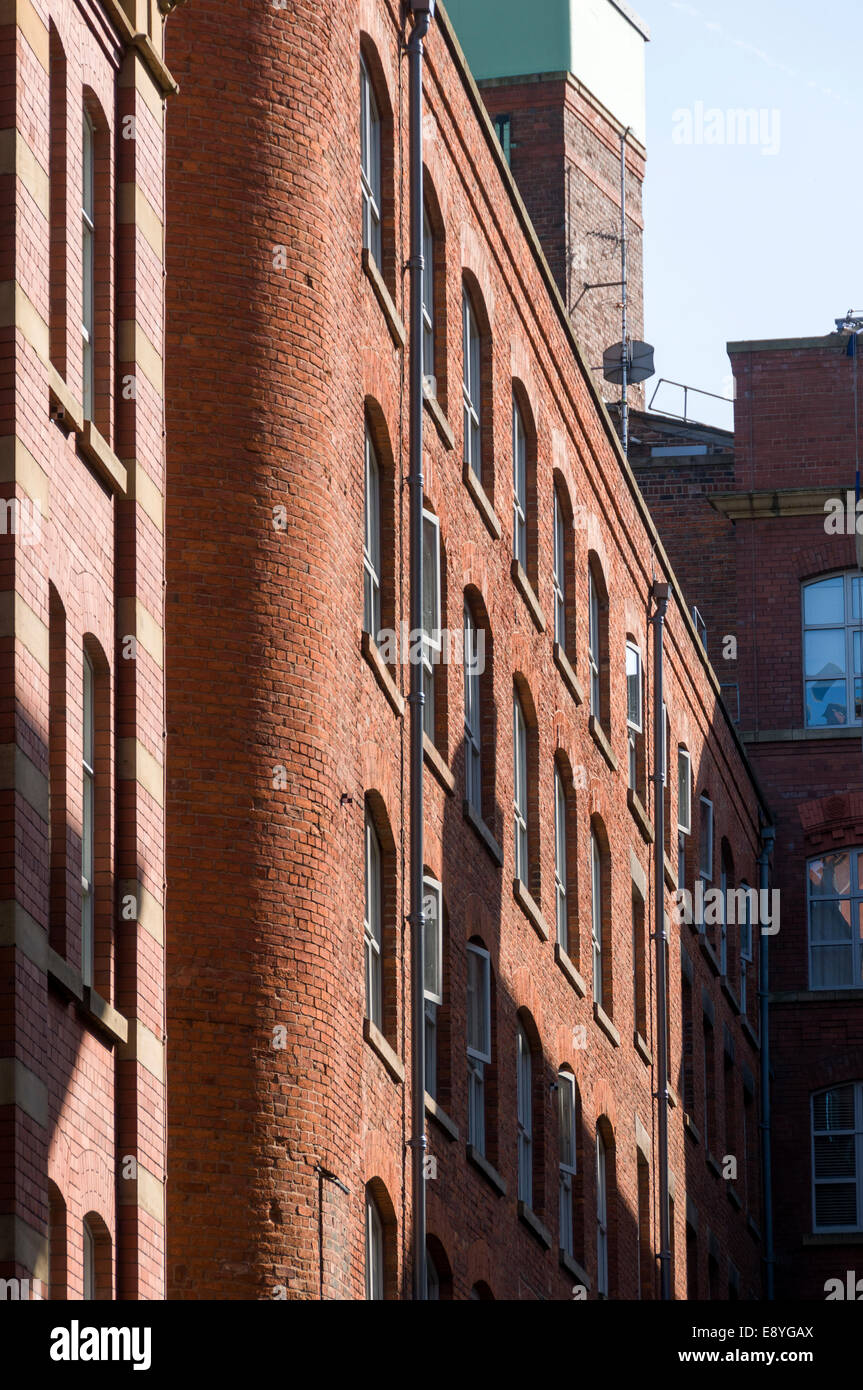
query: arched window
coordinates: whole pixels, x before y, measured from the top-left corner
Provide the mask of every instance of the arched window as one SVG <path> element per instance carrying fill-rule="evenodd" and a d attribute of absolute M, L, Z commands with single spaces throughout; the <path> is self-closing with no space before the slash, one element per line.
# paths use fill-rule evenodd
<path fill-rule="evenodd" d="M 560 1247 L 563 1252 L 571 1256 L 575 1254 L 574 1230 L 575 1210 L 575 1184 L 577 1176 L 577 1094 L 574 1074 L 567 1070 L 561 1070 L 558 1074 L 559 1171 L 559 1211 Z"/>
<path fill-rule="evenodd" d="M 521 702 L 516 692 L 513 701 L 514 759 L 514 821 L 515 877 L 526 885 L 528 880 L 528 780 L 527 728 Z"/>
<path fill-rule="evenodd" d="M 860 622 L 863 609 L 863 582 L 857 570 L 813 581 L 803 586 L 803 654 L 805 697 L 805 722 L 808 727 L 859 725 L 863 716 L 863 627 Z"/>
<path fill-rule="evenodd" d="M 677 871 L 678 887 L 682 891 L 686 886 L 686 853 L 687 839 L 691 832 L 692 809 L 691 804 L 692 792 L 691 762 L 689 752 L 681 743 L 678 747 L 677 762 L 677 785 L 678 867 Z"/>
<path fill-rule="evenodd" d="M 437 517 L 428 509 L 423 509 L 423 624 L 422 655 L 424 703 L 423 708 L 423 728 L 432 743 L 436 742 L 436 694 L 437 672 L 442 680 L 445 668 L 441 661 L 441 556 L 440 527 Z"/>
<path fill-rule="evenodd" d="M 611 925 L 610 860 L 605 829 L 598 817 L 594 817 L 591 824 L 590 845 L 592 948 L 593 960 L 593 972 L 592 985 L 594 1002 L 610 1020 L 613 1016 Z"/>
<path fill-rule="evenodd" d="M 592 554 L 589 558 L 588 578 L 589 582 L 589 643 L 588 650 L 590 681 L 590 714 L 607 733 L 609 720 L 608 659 L 608 594 L 598 557 Z"/>
<path fill-rule="evenodd" d="M 523 1027 L 519 1024 L 517 1028 L 517 1122 L 518 1144 L 518 1198 L 530 1209 L 533 1204 L 533 1080 L 531 1050 L 529 1041 Z"/>
<path fill-rule="evenodd" d="M 379 108 L 365 58 L 360 59 L 360 108 L 363 247 L 369 250 L 379 268 L 382 266 L 382 138 Z"/>
<path fill-rule="evenodd" d="M 425 1008 L 425 1090 L 435 1100 L 438 1096 L 439 1010 L 443 1002 L 444 950 L 444 909 L 441 883 L 428 871 L 423 878 L 423 908 L 425 921 L 424 954 L 425 984 L 424 988 Z"/>
<path fill-rule="evenodd" d="M 451 1301 L 453 1296 L 452 1283 L 452 1271 L 445 1251 L 439 1239 L 430 1233 L 427 1238 L 426 1253 L 426 1297 L 428 1301 Z"/>
<path fill-rule="evenodd" d="M 365 1265 L 365 1296 L 368 1301 L 385 1300 L 384 1250 L 384 1225 L 378 1205 L 369 1186 L 366 1190 Z"/>
<path fill-rule="evenodd" d="M 423 216 L 423 278 L 422 301 L 423 331 L 423 371 L 424 379 L 431 394 L 436 395 L 435 352 L 434 276 L 435 242 L 428 207 L 424 205 Z"/>
<path fill-rule="evenodd" d="M 381 591 L 382 584 L 381 567 L 381 519 L 380 474 L 377 454 L 367 420 L 365 428 L 364 465 L 364 537 L 363 556 L 364 578 L 364 601 L 363 624 L 365 630 L 377 644 L 382 622 Z"/>
<path fill-rule="evenodd" d="M 857 1081 L 819 1092 L 812 1096 L 812 1139 L 813 1219 L 815 1231 L 863 1231 L 863 1082 Z"/>
<path fill-rule="evenodd" d="M 807 865 L 810 988 L 815 989 L 847 989 L 863 987 L 863 941 L 859 926 L 863 903 L 863 849 L 842 849 L 810 860 Z"/>
<path fill-rule="evenodd" d="M 568 645 L 567 638 L 567 623 L 568 593 L 569 585 L 567 579 L 567 527 L 568 519 L 558 483 L 554 485 L 553 504 L 553 580 L 554 602 L 554 640 L 565 653 Z"/>
<path fill-rule="evenodd" d="M 95 128 L 90 114 L 85 106 L 82 115 L 82 328 L 83 395 L 82 402 L 85 419 L 92 419 L 94 412 L 95 346 L 96 331 L 95 314 L 96 295 L 95 282 L 95 237 L 96 215 L 95 180 Z"/>
<path fill-rule="evenodd" d="M 479 481 L 483 483 L 482 456 L 482 342 L 476 314 L 468 288 L 464 285 L 463 292 L 463 402 L 464 424 L 464 462 L 473 472 Z"/>
<path fill-rule="evenodd" d="M 628 788 L 641 798 L 644 794 L 643 682 L 641 652 L 635 641 L 631 639 L 626 642 L 627 731 L 628 753 Z"/>
<path fill-rule="evenodd" d="M 113 1289 L 111 1238 L 107 1227 L 101 1216 L 91 1211 L 85 1215 L 82 1228 L 82 1298 L 86 1300 L 111 1300 Z"/>
<path fill-rule="evenodd" d="M 50 151 L 49 223 L 51 230 L 49 249 L 49 277 L 50 295 L 49 306 L 50 360 L 65 380 L 67 373 L 67 321 L 66 317 L 68 241 L 67 228 L 67 70 L 66 57 L 58 33 L 52 21 L 49 27 L 49 84 L 50 100 L 49 111 Z"/>
<path fill-rule="evenodd" d="M 366 1017 L 383 1032 L 383 964 L 382 960 L 383 942 L 381 846 L 368 804 L 365 813 L 365 889 L 364 934 L 366 996 Z"/>
<path fill-rule="evenodd" d="M 600 1297 L 607 1297 L 609 1293 L 609 1240 L 608 1217 L 608 1179 L 606 1146 L 598 1127 L 596 1137 L 596 1208 L 597 1230 L 597 1292 Z"/>
<path fill-rule="evenodd" d="M 491 975 L 489 953 L 479 941 L 470 941 L 467 947 L 467 1048 L 468 1070 L 468 1143 L 482 1156 L 486 1155 L 488 1138 L 486 1072 L 492 1058 Z"/>
<path fill-rule="evenodd" d="M 64 1301 L 67 1297 L 67 1218 L 66 1205 L 60 1192 L 54 1183 L 48 1183 L 49 1208 L 48 1249 L 49 1279 L 48 1297 L 53 1301 Z"/>
<path fill-rule="evenodd" d="M 96 720 L 95 714 L 96 684 L 93 662 L 85 650 L 83 657 L 83 696 L 82 713 L 83 723 L 82 778 L 83 792 L 82 809 L 81 872 L 82 914 L 81 929 L 81 964 L 82 978 L 85 985 L 93 985 L 95 948 L 95 869 L 96 855 L 95 838 L 96 810 L 95 762 Z"/>
<path fill-rule="evenodd" d="M 721 976 L 732 978 L 734 973 L 733 940 L 729 940 L 729 901 L 728 894 L 734 883 L 734 864 L 732 852 L 727 840 L 723 838 L 721 845 L 721 878 L 720 882 L 721 900 L 720 944 L 719 959 Z"/>
<path fill-rule="evenodd" d="M 554 767 L 555 843 L 555 888 L 556 910 L 556 940 L 561 949 L 569 954 L 568 887 L 567 858 L 567 800 L 560 768 L 556 762 Z"/>
<path fill-rule="evenodd" d="M 96 1246 L 95 1237 L 89 1222 L 85 1219 L 83 1226 L 83 1246 L 82 1257 L 83 1265 L 82 1288 L 82 1299 L 87 1300 L 96 1300 Z"/>
<path fill-rule="evenodd" d="M 512 406 L 513 495 L 513 556 L 527 574 L 528 567 L 527 524 L 528 501 L 527 492 L 527 439 L 523 417 L 514 392 Z"/>
<path fill-rule="evenodd" d="M 477 656 L 477 628 L 470 606 L 465 601 L 464 610 L 464 659 L 465 707 L 464 722 L 465 744 L 465 793 L 466 799 L 480 817 L 482 814 L 482 742 L 480 701 L 481 695 L 479 662 Z"/>

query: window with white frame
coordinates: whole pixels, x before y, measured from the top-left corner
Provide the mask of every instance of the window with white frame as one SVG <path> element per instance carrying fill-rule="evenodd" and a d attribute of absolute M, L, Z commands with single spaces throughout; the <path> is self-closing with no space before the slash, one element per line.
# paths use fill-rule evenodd
<path fill-rule="evenodd" d="M 592 830 L 590 839 L 591 867 L 593 986 L 593 1001 L 602 1007 L 603 1001 L 602 959 L 603 937 L 602 921 L 603 915 L 602 888 L 602 860 L 600 847 L 596 834 Z"/>
<path fill-rule="evenodd" d="M 380 474 L 377 456 L 369 429 L 367 424 L 365 431 L 364 494 L 364 543 L 363 554 L 364 576 L 364 629 L 376 642 L 381 628 L 381 537 Z"/>
<path fill-rule="evenodd" d="M 427 874 L 423 881 L 423 909 L 425 921 L 424 938 L 425 1056 L 425 1089 L 432 1098 L 437 1098 L 437 1011 L 442 1002 L 443 978 L 443 904 L 441 883 Z"/>
<path fill-rule="evenodd" d="M 368 249 L 379 267 L 382 260 L 382 221 L 381 217 L 382 199 L 381 120 L 372 84 L 365 61 L 360 60 L 361 171 L 363 234 L 363 246 Z"/>
<path fill-rule="evenodd" d="M 528 806 L 527 783 L 527 731 L 522 707 L 518 694 L 514 694 L 513 704 L 514 756 L 514 833 L 515 855 L 515 877 L 527 885 L 528 879 Z"/>
<path fill-rule="evenodd" d="M 525 571 L 527 570 L 527 443 L 523 418 L 516 398 L 513 395 L 512 406 L 513 493 L 513 555 Z"/>
<path fill-rule="evenodd" d="M 598 721 L 602 721 L 600 670 L 600 621 L 599 598 L 592 568 L 589 568 L 589 642 L 588 655 L 590 674 L 590 712 Z"/>
<path fill-rule="evenodd" d="M 423 729 L 433 743 L 435 736 L 435 703 L 434 676 L 441 649 L 441 586 L 440 531 L 438 518 L 427 510 L 423 510 L 423 630 L 422 653 L 424 703 L 423 710 Z"/>
<path fill-rule="evenodd" d="M 529 1041 L 523 1028 L 520 1024 L 517 1028 L 517 1120 L 518 1142 L 518 1198 L 528 1207 L 532 1206 L 533 1139 L 532 1132 L 532 1061 Z"/>
<path fill-rule="evenodd" d="M 856 570 L 814 581 L 803 586 L 803 648 L 805 696 L 805 723 L 809 727 L 860 725 L 863 717 L 863 579 Z"/>
<path fill-rule="evenodd" d="M 844 849 L 809 860 L 807 866 L 809 938 L 809 975 L 811 989 L 846 989 L 863 987 L 863 882 L 863 849 Z"/>
<path fill-rule="evenodd" d="M 464 721 L 465 741 L 465 788 L 466 800 L 478 815 L 482 815 L 481 772 L 480 679 L 477 646 L 477 629 L 470 607 L 465 603 L 464 612 L 464 663 L 465 709 Z"/>
<path fill-rule="evenodd" d="M 464 418 L 464 460 L 482 482 L 481 431 L 481 338 L 468 291 L 464 287 L 463 294 L 463 396 Z"/>
<path fill-rule="evenodd" d="M 365 897 L 364 930 L 366 1002 L 366 1017 L 382 1031 L 383 1025 L 382 917 L 382 886 L 380 841 L 367 806 L 365 818 Z"/>
<path fill-rule="evenodd" d="M 626 648 L 627 722 L 628 748 L 628 787 L 636 792 L 638 785 L 638 757 L 639 741 L 643 726 L 642 705 L 642 685 L 641 654 L 635 643 L 627 642 Z"/>
<path fill-rule="evenodd" d="M 93 985 L 94 961 L 94 876 L 95 854 L 95 677 L 92 661 L 85 651 L 83 658 L 83 749 L 82 767 L 83 789 L 81 886 L 82 890 L 82 978 L 85 985 Z"/>
<path fill-rule="evenodd" d="M 83 1223 L 83 1247 L 82 1251 L 83 1259 L 82 1281 L 83 1285 L 82 1296 L 84 1300 L 91 1301 L 96 1299 L 96 1242 L 90 1223 L 85 1219 Z"/>
<path fill-rule="evenodd" d="M 597 1291 L 600 1296 L 607 1297 L 609 1292 L 608 1255 L 608 1217 L 607 1194 L 607 1159 L 606 1148 L 601 1133 L 597 1129 L 596 1138 L 596 1171 L 597 1184 L 596 1188 L 597 1242 Z"/>
<path fill-rule="evenodd" d="M 707 796 L 700 796 L 699 877 L 707 881 L 712 881 L 713 873 L 713 803 Z"/>
<path fill-rule="evenodd" d="M 366 1190 L 365 1272 L 365 1300 L 384 1300 L 384 1243 L 383 1224 L 378 1207 L 371 1192 Z"/>
<path fill-rule="evenodd" d="M 745 1018 L 747 1011 L 747 995 L 748 975 L 753 959 L 752 905 L 749 885 L 743 880 L 739 886 L 745 894 L 745 900 L 743 916 L 740 922 L 740 1003 L 741 1013 Z"/>
<path fill-rule="evenodd" d="M 427 208 L 423 210 L 423 259 L 424 263 L 422 285 L 423 353 L 423 373 L 427 392 L 436 396 L 434 317 L 434 239 Z"/>
<path fill-rule="evenodd" d="M 863 1082 L 857 1081 L 819 1092 L 812 1096 L 812 1139 L 813 1217 L 815 1231 L 863 1231 Z"/>
<path fill-rule="evenodd" d="M 566 647 L 566 574 L 565 551 L 566 523 L 558 488 L 554 488 L 554 514 L 553 518 L 554 534 L 553 557 L 554 623 L 554 640 L 564 651 Z"/>
<path fill-rule="evenodd" d="M 557 942 L 563 951 L 568 951 L 567 857 L 567 805 L 562 776 L 559 767 L 555 764 L 554 773 L 555 815 L 555 883 L 556 913 L 556 930 Z"/>
<path fill-rule="evenodd" d="M 83 386 L 83 411 L 86 419 L 92 419 L 94 411 L 95 294 L 95 133 L 92 119 L 85 108 L 83 114 L 82 148 L 82 314 Z"/>
<path fill-rule="evenodd" d="M 678 862 L 677 871 L 678 889 L 683 890 L 686 886 L 686 841 L 691 832 L 691 762 L 689 753 L 682 745 L 678 745 L 677 778 L 678 795 L 677 808 L 678 846 Z"/>
<path fill-rule="evenodd" d="M 488 951 L 476 944 L 470 942 L 467 947 L 467 1048 L 468 1070 L 468 1141 L 479 1154 L 486 1155 L 485 1097 L 485 1068 L 491 1060 L 490 960 Z"/>
<path fill-rule="evenodd" d="M 559 1161 L 559 1203 L 560 1249 L 570 1256 L 574 1256 L 574 1188 L 577 1166 L 576 1105 L 575 1078 L 571 1072 L 561 1070 L 558 1075 Z"/>

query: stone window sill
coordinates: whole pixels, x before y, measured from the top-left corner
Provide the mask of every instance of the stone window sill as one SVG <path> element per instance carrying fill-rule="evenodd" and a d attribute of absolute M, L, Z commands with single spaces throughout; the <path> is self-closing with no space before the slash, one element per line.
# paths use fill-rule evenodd
<path fill-rule="evenodd" d="M 741 1211 L 743 1206 L 742 1201 L 733 1184 L 729 1183 L 726 1186 L 726 1194 L 731 1204 L 736 1210 Z"/>
<path fill-rule="evenodd" d="M 648 1066 L 651 1066 L 653 1061 L 652 1054 L 648 1044 L 637 1029 L 634 1034 L 634 1046 L 639 1055 Z"/>
<path fill-rule="evenodd" d="M 612 771 L 616 771 L 618 766 L 618 760 L 612 749 L 607 737 L 604 731 L 595 716 L 591 715 L 589 719 L 589 732 Z"/>
<path fill-rule="evenodd" d="M 756 1050 L 760 1050 L 760 1036 L 755 1031 L 748 1019 L 744 1018 L 742 1021 L 742 1029 L 752 1045 Z"/>
<path fill-rule="evenodd" d="M 863 1230 L 852 1231 L 807 1233 L 802 1236 L 801 1244 L 805 1247 L 859 1245 L 863 1244 Z"/>
<path fill-rule="evenodd" d="M 534 624 L 540 633 L 545 632 L 546 622 L 541 606 L 526 572 L 518 559 L 513 557 L 510 571 L 512 580 L 527 606 Z"/>
<path fill-rule="evenodd" d="M 455 447 L 455 437 L 437 397 L 424 388 L 424 403 L 434 423 L 436 429 L 447 451 L 452 451 Z"/>
<path fill-rule="evenodd" d="M 117 457 L 91 420 L 84 417 L 83 407 L 72 395 L 56 368 L 49 364 L 49 389 L 51 417 L 64 429 L 75 435 L 76 447 L 111 492 L 122 497 L 127 496 L 128 488 L 127 470 Z"/>
<path fill-rule="evenodd" d="M 555 942 L 555 960 L 563 973 L 575 990 L 579 997 L 585 997 L 587 988 L 585 982 L 567 953 L 559 944 Z"/>
<path fill-rule="evenodd" d="M 537 933 L 541 940 L 548 940 L 550 935 L 549 929 L 539 907 L 522 881 L 517 877 L 513 882 L 513 896 Z"/>
<path fill-rule="evenodd" d="M 395 1082 L 403 1083 L 405 1075 L 405 1069 L 403 1061 L 396 1053 L 376 1025 L 367 1018 L 363 1019 L 363 1037 L 380 1059 Z"/>
<path fill-rule="evenodd" d="M 731 1007 L 733 1012 L 738 1017 L 741 1013 L 740 1004 L 727 976 L 720 976 L 720 986 Z"/>
<path fill-rule="evenodd" d="M 77 1009 L 91 1025 L 115 1043 L 126 1044 L 128 1040 L 129 1025 L 127 1019 L 116 1010 L 91 986 L 85 985 L 80 971 L 71 965 L 56 952 L 48 948 L 47 972 L 50 979 L 64 996 L 75 1004 Z"/>
<path fill-rule="evenodd" d="M 679 1105 L 679 1100 L 676 1093 L 670 1083 L 666 1081 L 668 1103 L 670 1108 L 677 1108 Z"/>
<path fill-rule="evenodd" d="M 591 1282 L 586 1272 L 575 1258 L 562 1249 L 559 1249 L 559 1261 L 561 1268 L 565 1269 L 569 1274 L 589 1292 L 591 1287 Z"/>
<path fill-rule="evenodd" d="M 593 1009 L 594 1020 L 616 1048 L 620 1046 L 620 1036 L 612 1021 L 598 1003 L 594 1002 Z"/>
<path fill-rule="evenodd" d="M 672 864 L 667 855 L 663 852 L 663 863 L 665 882 L 667 887 L 672 891 L 677 891 L 678 887 L 678 882 L 676 873 Z"/>
<path fill-rule="evenodd" d="M 403 322 L 373 256 L 368 248 L 363 248 L 362 255 L 362 268 L 370 282 L 382 311 L 395 347 L 399 349 L 405 349 L 407 337 Z"/>
<path fill-rule="evenodd" d="M 364 631 L 362 634 L 361 645 L 362 654 L 371 668 L 377 682 L 398 717 L 403 717 L 405 709 L 405 702 L 394 681 L 376 643 L 369 633 Z"/>
<path fill-rule="evenodd" d="M 553 659 L 569 691 L 578 706 L 584 702 L 584 692 L 567 655 L 559 643 L 555 642 L 553 648 Z"/>
<path fill-rule="evenodd" d="M 490 1185 L 498 1196 L 505 1196 L 507 1191 L 506 1184 L 492 1164 L 469 1143 L 466 1147 L 466 1158 L 482 1175 Z"/>
<path fill-rule="evenodd" d="M 701 931 L 699 937 L 699 947 L 703 955 L 707 961 L 714 976 L 720 976 L 720 964 L 710 943 L 705 933 Z"/>
<path fill-rule="evenodd" d="M 545 1249 L 550 1249 L 552 1242 L 551 1234 L 535 1213 L 530 1206 L 519 1200 L 517 1206 L 518 1218 Z"/>
<path fill-rule="evenodd" d="M 426 1091 L 425 1096 L 425 1112 L 439 1125 L 450 1142 L 457 1141 L 459 1137 L 459 1131 L 457 1126 L 439 1104 Z"/>
<path fill-rule="evenodd" d="M 684 1112 L 683 1121 L 685 1131 L 695 1143 L 701 1143 L 701 1138 L 700 1131 L 688 1113 Z"/>
<path fill-rule="evenodd" d="M 464 462 L 463 479 L 466 487 L 480 513 L 485 524 L 493 539 L 500 540 L 502 533 L 501 524 L 485 491 L 478 477 L 469 464 Z"/>
<path fill-rule="evenodd" d="M 463 811 L 464 817 L 472 827 L 497 866 L 502 868 L 503 862 L 503 850 L 484 821 L 469 801 L 465 800 L 463 804 Z"/>
<path fill-rule="evenodd" d="M 721 1177 L 722 1170 L 719 1162 L 708 1148 L 706 1152 L 706 1163 L 709 1170 L 715 1177 Z"/>
<path fill-rule="evenodd" d="M 640 799 L 637 794 L 631 787 L 627 789 L 627 804 L 642 837 L 646 843 L 651 844 L 655 838 L 654 828 Z"/>
<path fill-rule="evenodd" d="M 455 778 L 447 765 L 445 760 L 424 731 L 423 738 L 423 745 L 424 759 L 427 764 L 448 795 L 453 795 L 455 790 Z"/>

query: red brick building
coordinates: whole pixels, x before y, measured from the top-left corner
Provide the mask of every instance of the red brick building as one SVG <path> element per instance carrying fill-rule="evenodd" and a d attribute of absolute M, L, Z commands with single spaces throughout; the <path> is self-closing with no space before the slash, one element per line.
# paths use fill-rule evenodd
<path fill-rule="evenodd" d="M 4 1003 L 0 1033 L 0 1270 L 7 1297 L 161 1299 L 164 1290 L 163 743 L 163 622 L 162 173 L 165 96 L 175 87 L 161 58 L 163 18 L 155 3 L 16 0 L 3 10 L 0 72 L 4 111 L 0 136 L 0 334 L 2 338 L 2 535 L 3 756 L 0 783 L 4 826 L 0 934 Z"/>
<path fill-rule="evenodd" d="M 687 453 L 672 457 L 650 445 L 650 420 L 638 420 L 645 444 L 634 466 L 691 599 L 703 614 L 712 653 L 743 739 L 776 816 L 775 884 L 781 895 L 781 930 L 770 940 L 770 1013 L 776 1297 L 821 1300 L 863 1265 L 863 1054 L 858 857 L 861 840 L 860 577 L 855 539 L 856 377 L 849 331 L 821 337 L 728 344 L 736 384 L 735 435 L 724 446 L 719 432 L 680 427 Z"/>
<path fill-rule="evenodd" d="M 407 69 L 402 7 L 385 0 L 267 7 L 200 0 L 171 19 L 168 58 L 182 90 L 173 106 L 168 158 L 168 732 L 169 1298 L 403 1298 L 410 1288 L 410 963 L 407 896 L 409 668 L 386 635 L 407 620 Z M 426 304 L 425 476 L 430 587 L 425 770 L 427 894 L 434 908 L 426 1007 L 429 1295 L 444 1298 L 655 1297 L 658 1209 L 653 877 L 653 580 L 672 581 L 666 628 L 667 782 L 665 912 L 677 883 L 756 883 L 764 807 L 685 603 L 572 330 L 569 316 L 446 14 L 439 10 L 425 50 L 426 255 L 433 269 Z M 669 946 L 672 1281 L 677 1298 L 760 1295 L 757 966 L 718 923 L 671 925 Z M 434 660 L 436 632 L 451 635 L 453 660 Z M 477 664 L 458 660 L 465 631 L 476 635 Z"/>

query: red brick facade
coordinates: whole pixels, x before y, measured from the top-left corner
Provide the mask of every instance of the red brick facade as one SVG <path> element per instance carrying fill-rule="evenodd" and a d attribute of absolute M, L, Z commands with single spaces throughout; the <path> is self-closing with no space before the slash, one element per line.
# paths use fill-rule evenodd
<path fill-rule="evenodd" d="M 17 0 L 3 10 L 0 79 L 4 101 L 0 147 L 2 399 L 3 598 L 0 634 L 4 656 L 2 799 L 5 834 L 0 901 L 0 954 L 6 995 L 0 1037 L 0 1277 L 28 1280 L 30 1296 L 159 1299 L 164 1293 L 163 836 L 163 641 L 162 178 L 164 97 L 174 87 L 160 56 L 163 19 L 155 5 Z M 86 173 L 87 123 L 92 131 L 92 192 Z"/>
<path fill-rule="evenodd" d="M 363 1298 L 367 1194 L 383 1226 L 383 1294 L 406 1298 L 410 1285 L 410 959 L 407 927 L 408 666 L 386 668 L 363 630 L 364 438 L 367 428 L 380 466 L 383 625 L 407 619 L 407 469 L 407 70 L 400 7 L 383 0 L 267 7 L 200 0 L 170 20 L 168 57 L 182 90 L 172 108 L 168 166 L 168 730 L 169 1298 Z M 426 45 L 424 136 L 429 216 L 433 225 L 437 401 L 425 410 L 425 494 L 441 530 L 443 626 L 461 632 L 465 603 L 488 640 L 481 686 L 482 816 L 466 811 L 464 684 L 459 664 L 437 667 L 435 738 L 426 745 L 426 868 L 442 885 L 445 912 L 442 1003 L 437 1014 L 437 1095 L 429 1110 L 428 1235 L 443 1298 L 572 1298 L 575 1284 L 598 1296 L 597 1132 L 606 1150 L 608 1294 L 656 1296 L 657 1209 L 652 866 L 652 639 L 649 593 L 666 560 L 583 357 L 443 12 Z M 745 1162 L 742 1129 L 758 1117 L 755 976 L 749 975 L 749 1018 L 739 1010 L 739 960 L 719 979 L 716 931 L 670 927 L 670 1136 L 676 1297 L 760 1294 L 758 1153 Z M 698 794 L 714 803 L 714 881 L 726 839 L 737 878 L 756 883 L 760 801 L 679 593 L 673 589 L 665 638 L 670 793 L 666 912 L 675 886 L 678 743 L 692 756 L 694 815 L 685 871 L 690 889 L 698 861 Z M 485 1067 L 485 1154 L 468 1144 L 467 985 L 469 943 L 490 954 L 491 1060 Z M 362 253 L 359 91 L 361 54 L 381 116 L 381 267 Z M 381 846 L 382 1003 L 380 1028 L 365 1018 L 363 918 L 365 814 Z M 463 467 L 462 288 L 467 287 L 481 336 L 482 483 Z M 560 1070 L 573 1073 L 578 1095 L 572 1257 L 560 1255 L 558 1092 Z M 516 1026 L 531 1050 L 532 1196 L 518 1202 Z M 517 396 L 527 435 L 527 565 L 513 568 L 512 396 Z M 627 795 L 626 639 L 640 649 L 647 694 L 634 797 Z M 526 719 L 528 869 L 519 882 L 514 859 L 513 695 Z M 567 795 L 567 947 L 556 945 L 554 768 Z M 552 575 L 554 487 L 565 510 L 566 655 L 555 652 Z M 603 1008 L 593 1005 L 591 831 L 600 850 Z M 588 573 L 598 587 L 600 720 L 590 720 Z M 736 1181 L 720 1176 L 726 1154 L 739 1159 Z"/>

